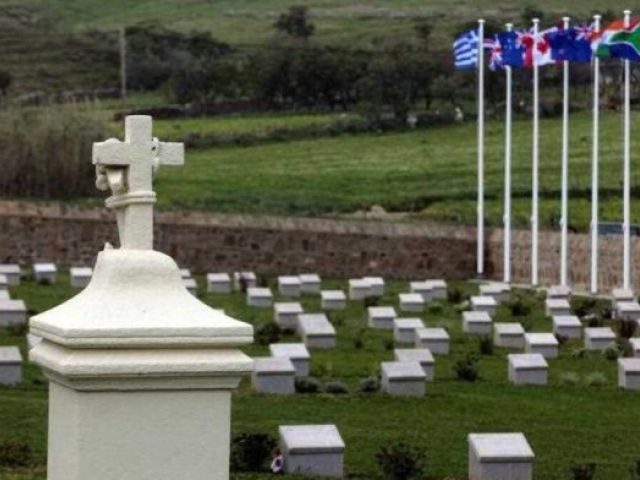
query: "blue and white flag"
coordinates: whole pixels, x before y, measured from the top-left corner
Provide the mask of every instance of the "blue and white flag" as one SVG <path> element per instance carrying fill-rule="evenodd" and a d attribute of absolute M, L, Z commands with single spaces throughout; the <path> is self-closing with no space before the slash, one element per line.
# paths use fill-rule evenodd
<path fill-rule="evenodd" d="M 453 45 L 455 58 L 455 68 L 460 70 L 477 68 L 478 62 L 478 56 L 479 42 L 477 30 L 471 30 L 460 35 L 455 41 Z"/>

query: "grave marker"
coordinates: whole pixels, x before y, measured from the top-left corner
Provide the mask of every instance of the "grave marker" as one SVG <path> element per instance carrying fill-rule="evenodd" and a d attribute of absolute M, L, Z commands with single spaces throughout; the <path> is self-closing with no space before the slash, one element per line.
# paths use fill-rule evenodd
<path fill-rule="evenodd" d="M 19 348 L 15 346 L 8 346 L 4 347 L 0 347 L 0 385 L 14 386 L 22 382 L 22 356 Z"/>
<path fill-rule="evenodd" d="M 335 425 L 303 425 L 299 426 L 279 426 L 279 444 L 284 457 L 284 470 L 286 474 L 297 474 L 305 476 L 343 478 L 344 474 L 344 455 L 345 445 Z"/>

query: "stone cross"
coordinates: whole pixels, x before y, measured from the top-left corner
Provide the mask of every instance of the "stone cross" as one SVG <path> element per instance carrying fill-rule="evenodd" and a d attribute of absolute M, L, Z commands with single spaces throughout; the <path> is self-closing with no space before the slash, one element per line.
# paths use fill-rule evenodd
<path fill-rule="evenodd" d="M 152 183 L 153 177 L 160 165 L 184 165 L 184 144 L 161 142 L 152 137 L 152 118 L 148 116 L 128 116 L 125 120 L 125 142 L 111 139 L 93 144 L 93 163 L 96 167 L 96 187 L 101 190 L 111 189 L 113 195 L 106 200 L 106 206 L 115 210 L 117 219 L 121 248 L 133 250 L 153 250 L 153 208 L 156 198 Z"/>

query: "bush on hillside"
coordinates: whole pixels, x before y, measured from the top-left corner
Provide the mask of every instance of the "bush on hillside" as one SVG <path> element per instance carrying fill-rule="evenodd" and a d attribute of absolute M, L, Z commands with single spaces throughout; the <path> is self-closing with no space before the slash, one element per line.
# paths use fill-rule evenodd
<path fill-rule="evenodd" d="M 33 455 L 30 445 L 25 442 L 11 441 L 2 441 L 0 444 L 0 467 L 15 468 L 27 467 L 32 463 Z"/>
<path fill-rule="evenodd" d="M 93 142 L 105 140 L 109 135 L 105 124 L 90 114 L 67 108 L 54 111 L 47 109 L 37 111 L 27 110 L 11 110 L 3 113 L 0 120 L 0 162 L 3 172 L 0 176 L 0 195 L 7 197 L 34 197 L 46 199 L 65 199 L 90 195 L 94 196 L 97 192 L 95 185 L 95 168 L 91 163 Z"/>
<path fill-rule="evenodd" d="M 255 331 L 255 339 L 257 344 L 262 345 L 269 345 L 273 343 L 277 343 L 280 339 L 282 334 L 280 327 L 275 322 L 271 321 L 263 324 L 257 327 Z"/>
<path fill-rule="evenodd" d="M 576 464 L 571 467 L 571 470 L 574 480 L 591 480 L 595 477 L 596 465 L 595 463 L 585 463 L 583 464 Z"/>

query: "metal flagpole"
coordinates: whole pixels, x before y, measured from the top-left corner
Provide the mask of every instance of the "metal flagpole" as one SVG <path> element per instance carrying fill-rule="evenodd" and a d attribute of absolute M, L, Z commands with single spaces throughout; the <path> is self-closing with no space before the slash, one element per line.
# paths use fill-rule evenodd
<path fill-rule="evenodd" d="M 505 283 L 509 283 L 511 279 L 510 252 L 511 234 L 511 166 L 512 144 L 511 133 L 512 135 L 512 69 L 510 65 L 505 65 L 506 83 L 506 115 L 505 138 L 505 154 L 504 177 L 504 216 L 503 220 L 504 224 L 504 252 L 503 279 Z M 508 32 L 512 31 L 513 24 L 507 22 L 506 27 Z"/>
<path fill-rule="evenodd" d="M 538 285 L 538 197 L 539 181 L 538 177 L 539 171 L 539 70 L 536 52 L 539 29 L 539 19 L 535 18 L 533 20 L 533 91 L 533 140 L 532 163 L 532 191 L 531 236 L 531 280 L 532 286 Z"/>
<path fill-rule="evenodd" d="M 478 111 L 477 115 L 478 141 L 477 155 L 478 169 L 478 181 L 477 190 L 478 196 L 477 219 L 477 270 L 478 276 L 483 276 L 484 272 L 484 119 L 484 27 L 485 19 L 478 19 Z"/>
<path fill-rule="evenodd" d="M 624 167 L 624 187 L 623 200 L 624 204 L 623 209 L 623 276 L 623 288 L 629 289 L 631 281 L 630 232 L 630 132 L 630 62 L 627 58 L 624 62 Z M 631 10 L 624 10 L 624 27 L 628 28 L 630 25 Z"/>
<path fill-rule="evenodd" d="M 593 66 L 593 122 L 592 145 L 592 200 L 591 237 L 591 294 L 596 294 L 598 290 L 598 221 L 599 158 L 599 106 L 600 84 L 600 60 L 595 54 Z M 599 33 L 601 26 L 601 15 L 594 15 L 594 27 L 595 33 Z"/>
<path fill-rule="evenodd" d="M 563 63 L 563 120 L 562 143 L 562 178 L 561 221 L 561 261 L 560 286 L 568 286 L 567 273 L 568 239 L 568 189 L 569 147 L 568 143 L 569 139 L 569 63 L 566 59 Z M 569 29 L 570 17 L 563 17 L 564 30 Z"/>

